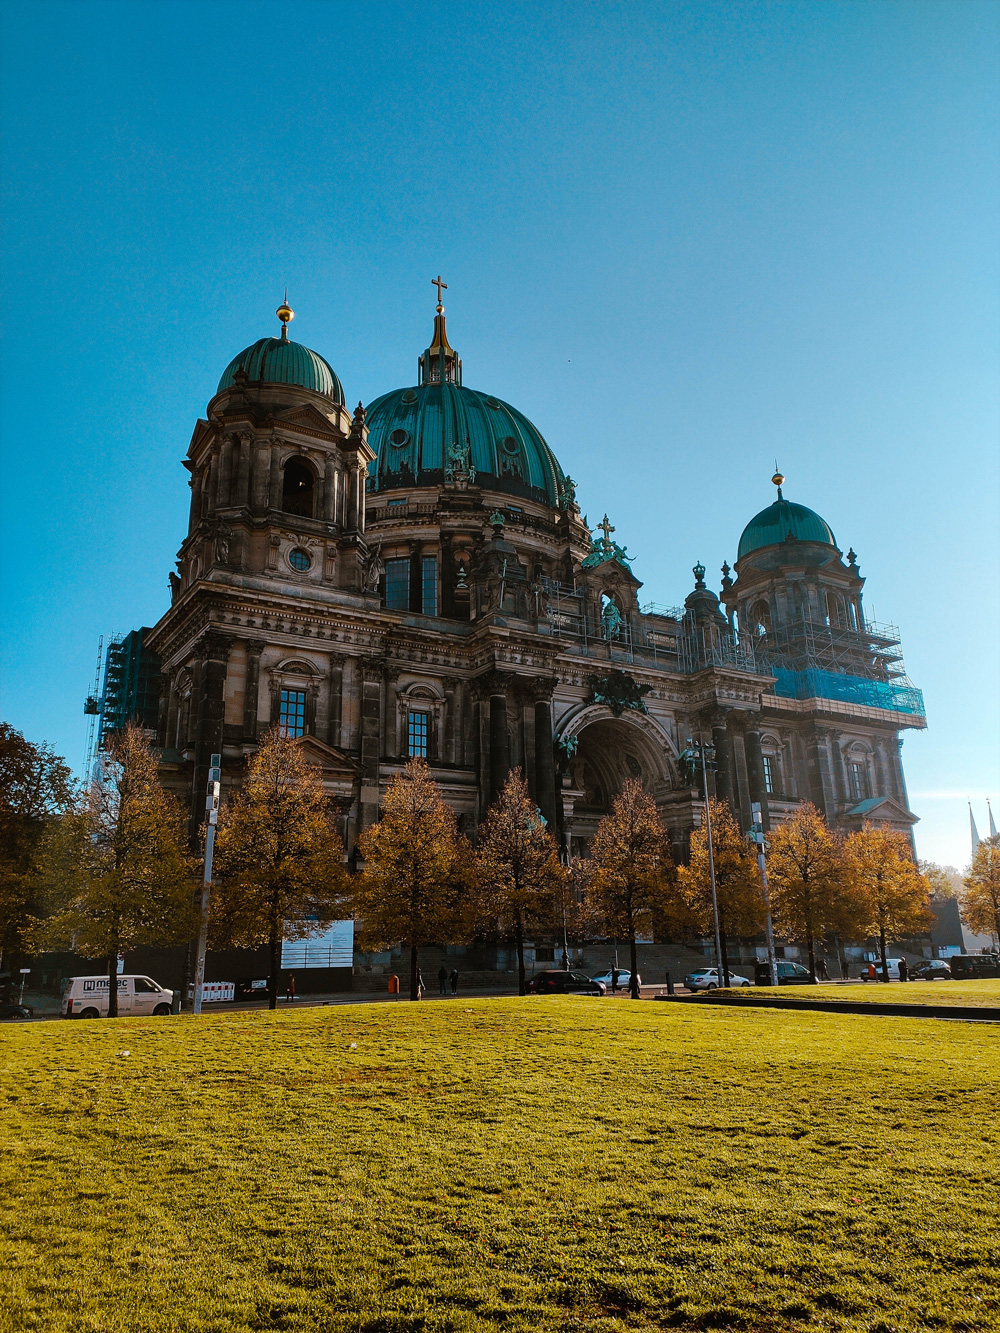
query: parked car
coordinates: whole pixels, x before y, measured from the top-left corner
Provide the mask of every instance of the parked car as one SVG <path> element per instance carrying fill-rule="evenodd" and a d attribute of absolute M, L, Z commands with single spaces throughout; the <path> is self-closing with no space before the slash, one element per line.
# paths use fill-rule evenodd
<path fill-rule="evenodd" d="M 788 960 L 780 959 L 776 961 L 778 985 L 813 984 L 812 977 L 808 969 L 801 964 Z M 769 986 L 771 982 L 768 964 L 763 961 L 758 961 L 755 966 L 755 984 L 759 986 Z"/>
<path fill-rule="evenodd" d="M 624 969 L 619 969 L 615 983 L 617 990 L 629 990 L 631 985 L 631 972 Z M 610 969 L 605 972 L 593 978 L 593 980 L 600 983 L 608 990 L 612 990 L 612 973 Z M 638 986 L 642 987 L 642 977 L 637 974 Z"/>
<path fill-rule="evenodd" d="M 724 984 L 724 979 L 720 978 L 719 970 L 714 967 L 709 967 L 695 970 L 684 978 L 684 984 L 690 990 L 710 990 L 718 988 Z M 730 970 L 729 974 L 730 986 L 734 988 L 748 987 L 750 983 L 749 979 Z"/>
<path fill-rule="evenodd" d="M 973 955 L 953 955 L 949 957 L 948 962 L 952 977 L 956 979 L 975 979 L 996 977 L 1000 976 L 1000 957 L 995 954 L 975 954 Z"/>
<path fill-rule="evenodd" d="M 914 981 L 923 980 L 952 979 L 952 973 L 949 964 L 944 960 L 927 960 L 909 969 L 908 974 L 909 980 Z"/>
<path fill-rule="evenodd" d="M 552 969 L 538 973 L 528 981 L 526 988 L 530 994 L 557 994 L 576 993 L 603 996 L 606 992 L 606 988 L 600 981 L 592 980 L 582 973 L 557 969 Z"/>
<path fill-rule="evenodd" d="M 30 1020 L 33 1016 L 33 1012 L 32 1007 L 15 1002 L 10 1003 L 0 1003 L 0 1020 Z"/>
<path fill-rule="evenodd" d="M 875 974 L 873 978 L 869 973 L 869 968 L 867 964 L 862 967 L 860 979 L 865 982 L 872 980 L 879 982 L 884 980 L 881 959 L 876 959 L 873 964 Z M 886 958 L 889 981 L 899 981 L 899 968 L 900 958 Z"/>
<path fill-rule="evenodd" d="M 119 1016 L 166 1016 L 172 1012 L 173 991 L 164 989 L 149 977 L 135 974 L 117 976 Z M 66 1018 L 91 1018 L 106 1017 L 108 1013 L 108 975 L 98 976 L 74 977 L 69 979 L 63 993 L 60 1014 Z"/>

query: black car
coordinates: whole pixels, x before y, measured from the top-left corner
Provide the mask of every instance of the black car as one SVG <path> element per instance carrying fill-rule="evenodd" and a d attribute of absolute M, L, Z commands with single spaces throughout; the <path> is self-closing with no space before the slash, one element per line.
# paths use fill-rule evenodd
<path fill-rule="evenodd" d="M 0 1020 L 30 1020 L 33 1016 L 33 1012 L 32 1007 L 17 1003 L 2 1003 L 0 1006 Z"/>
<path fill-rule="evenodd" d="M 949 957 L 948 962 L 952 977 L 956 979 L 971 979 L 992 978 L 1000 976 L 1000 956 L 993 954 L 977 954 L 975 955 L 953 955 Z"/>
<path fill-rule="evenodd" d="M 912 981 L 927 981 L 941 979 L 945 980 L 953 978 L 949 964 L 943 960 L 927 960 L 909 969 L 907 978 Z"/>
<path fill-rule="evenodd" d="M 777 960 L 778 985 L 815 984 L 807 968 L 798 963 L 786 960 Z M 758 961 L 755 966 L 755 986 L 767 986 L 771 984 L 769 967 L 767 962 Z"/>
<path fill-rule="evenodd" d="M 557 969 L 553 969 L 537 973 L 527 984 L 527 992 L 534 994 L 562 994 L 573 993 L 603 996 L 606 992 L 606 988 L 602 983 L 592 980 L 582 973 Z"/>

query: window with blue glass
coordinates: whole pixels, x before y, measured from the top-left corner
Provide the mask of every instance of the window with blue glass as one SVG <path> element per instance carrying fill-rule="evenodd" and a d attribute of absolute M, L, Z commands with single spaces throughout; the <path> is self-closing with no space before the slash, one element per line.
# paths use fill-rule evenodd
<path fill-rule="evenodd" d="M 409 610 L 410 562 L 408 558 L 386 560 L 385 570 L 385 605 L 390 609 Z"/>
<path fill-rule="evenodd" d="M 422 575 L 421 596 L 422 614 L 429 616 L 437 616 L 437 558 L 433 556 L 424 556 L 422 560 L 421 571 Z"/>
<path fill-rule="evenodd" d="M 290 737 L 299 737 L 305 734 L 305 712 L 306 692 L 299 690 L 290 690 L 282 689 L 280 693 L 279 710 L 279 729 L 282 735 Z"/>
<path fill-rule="evenodd" d="M 428 757 L 429 713 L 420 711 L 410 711 L 408 715 L 408 757 Z"/>

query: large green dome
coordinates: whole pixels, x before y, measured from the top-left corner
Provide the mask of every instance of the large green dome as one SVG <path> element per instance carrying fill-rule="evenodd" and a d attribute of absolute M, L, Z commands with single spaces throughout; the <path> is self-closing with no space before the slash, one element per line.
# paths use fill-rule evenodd
<path fill-rule="evenodd" d="M 816 512 L 802 505 L 784 500 L 779 489 L 779 499 L 756 515 L 745 528 L 740 539 L 737 558 L 741 559 L 753 551 L 780 543 L 790 536 L 798 541 L 822 543 L 836 548 L 836 540 L 830 527 Z"/>
<path fill-rule="evenodd" d="M 566 502 L 566 478 L 557 460 L 536 427 L 520 411 L 494 397 L 447 380 L 393 391 L 376 399 L 367 409 L 368 442 L 377 455 L 370 469 L 370 489 L 377 492 L 406 487 L 441 484 L 456 455 L 466 454 L 479 486 L 559 507 Z"/>
<path fill-rule="evenodd" d="M 337 376 L 323 357 L 303 345 L 281 338 L 261 338 L 233 359 L 222 375 L 217 392 L 221 392 L 234 386 L 236 373 L 242 370 L 251 382 L 298 386 L 326 396 L 341 406 L 345 402 L 343 388 Z"/>

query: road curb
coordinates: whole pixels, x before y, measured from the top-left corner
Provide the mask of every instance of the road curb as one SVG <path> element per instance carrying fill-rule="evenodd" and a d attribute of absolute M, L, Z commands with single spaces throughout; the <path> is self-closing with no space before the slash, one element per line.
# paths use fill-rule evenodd
<path fill-rule="evenodd" d="M 748 1009 L 762 1008 L 867 1015 L 899 1016 L 921 1018 L 974 1020 L 1000 1023 L 1000 1007 L 949 1005 L 930 1005 L 774 998 L 711 995 L 669 996 L 660 995 L 652 998 L 662 1002 L 709 1006 L 718 1005 Z"/>

